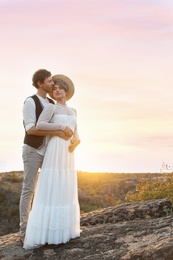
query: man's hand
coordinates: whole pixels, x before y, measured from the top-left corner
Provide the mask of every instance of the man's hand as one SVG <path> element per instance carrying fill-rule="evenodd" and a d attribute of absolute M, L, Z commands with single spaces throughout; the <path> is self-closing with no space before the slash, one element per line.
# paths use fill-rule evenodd
<path fill-rule="evenodd" d="M 44 136 L 48 135 L 51 136 L 57 136 L 65 140 L 69 140 L 70 139 L 72 135 L 68 136 L 66 135 L 64 131 L 58 130 L 38 130 L 34 125 L 32 128 L 27 131 L 28 136 L 29 135 Z M 70 128 L 68 129 L 70 129 L 69 133 L 70 131 L 72 132 Z"/>
<path fill-rule="evenodd" d="M 71 138 L 73 134 L 73 132 L 67 125 L 63 131 L 66 135 L 67 137 Z"/>
<path fill-rule="evenodd" d="M 71 138 L 64 133 L 66 132 L 61 131 L 57 131 L 56 137 L 57 136 L 67 141 L 68 140 Z"/>
<path fill-rule="evenodd" d="M 73 138 L 70 140 L 71 144 L 69 146 L 69 152 L 73 152 L 78 145 L 80 144 L 80 140 L 78 139 Z"/>

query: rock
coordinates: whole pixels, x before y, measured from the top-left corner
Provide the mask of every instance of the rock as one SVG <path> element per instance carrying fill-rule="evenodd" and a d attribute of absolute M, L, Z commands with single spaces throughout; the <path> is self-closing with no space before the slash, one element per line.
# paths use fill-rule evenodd
<path fill-rule="evenodd" d="M 30 259 L 34 260 L 38 259 L 65 260 L 127 260 L 131 259 L 135 260 L 173 260 L 173 229 L 172 210 L 172 206 L 170 200 L 162 200 L 142 201 L 138 203 L 130 203 L 104 209 L 81 215 L 81 228 L 82 232 L 80 237 L 72 240 L 65 244 L 55 245 L 46 245 L 34 250 L 26 250 L 22 248 L 19 239 L 19 233 L 10 234 L 0 237 L 0 259 L 5 260 L 19 260 Z"/>
<path fill-rule="evenodd" d="M 81 221 L 81 225 L 83 226 L 94 225 L 104 223 L 115 223 L 119 222 L 132 220 L 139 219 L 155 218 L 165 216 L 170 212 L 172 211 L 172 206 L 170 201 L 168 200 L 154 200 L 150 201 L 139 201 L 141 202 L 122 204 L 115 207 L 108 207 L 108 208 L 88 213 L 82 215 Z"/>

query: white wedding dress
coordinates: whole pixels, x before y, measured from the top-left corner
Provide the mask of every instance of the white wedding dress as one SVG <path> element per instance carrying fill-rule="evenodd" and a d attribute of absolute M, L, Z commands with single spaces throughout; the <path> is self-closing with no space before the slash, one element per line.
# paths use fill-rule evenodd
<path fill-rule="evenodd" d="M 31 249 L 46 244 L 58 244 L 65 243 L 71 239 L 80 236 L 80 213 L 77 188 L 77 177 L 74 164 L 74 153 L 69 153 L 68 148 L 70 142 L 54 136 L 50 138 L 47 146 L 41 171 L 39 176 L 34 198 L 32 209 L 29 216 L 24 244 L 24 249 Z M 58 129 L 63 130 L 65 126 L 69 126 L 74 132 L 74 137 L 79 139 L 77 129 L 76 111 L 66 105 L 54 104 L 56 105 L 49 104 L 44 109 L 39 119 L 38 124 L 38 129 Z"/>

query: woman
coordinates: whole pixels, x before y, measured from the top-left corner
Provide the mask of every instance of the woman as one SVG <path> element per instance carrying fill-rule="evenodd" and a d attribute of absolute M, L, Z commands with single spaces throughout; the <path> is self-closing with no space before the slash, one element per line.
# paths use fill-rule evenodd
<path fill-rule="evenodd" d="M 56 75 L 52 77 L 55 84 L 53 91 L 50 96 L 58 102 L 55 104 L 49 104 L 46 106 L 41 114 L 37 123 L 37 128 L 40 130 L 58 130 L 56 129 L 62 130 L 69 136 L 74 132 L 69 142 L 56 136 L 50 138 L 45 153 L 42 168 L 40 173 L 33 203 L 32 209 L 29 216 L 24 244 L 24 249 L 29 249 L 46 244 L 56 244 L 65 243 L 71 239 L 80 236 L 80 213 L 77 190 L 77 177 L 74 164 L 74 155 L 73 151 L 80 142 L 77 130 L 77 125 L 76 110 L 69 107 L 66 103 L 74 94 L 74 86 L 71 80 L 67 77 L 63 75 Z"/>

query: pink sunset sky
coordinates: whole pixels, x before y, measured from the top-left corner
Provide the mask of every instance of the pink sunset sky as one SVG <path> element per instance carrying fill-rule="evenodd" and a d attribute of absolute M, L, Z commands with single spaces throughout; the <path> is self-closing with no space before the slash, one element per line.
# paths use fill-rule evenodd
<path fill-rule="evenodd" d="M 0 61 L 1 75 L 0 80 L 1 92 L 0 115 L 1 121 L 0 134 L 1 138 L 0 151 L 0 171 L 23 170 L 21 154 L 22 150 L 24 131 L 22 121 L 22 108 L 25 98 L 37 92 L 31 82 L 32 75 L 37 69 L 44 68 L 51 71 L 53 75 L 61 73 L 70 77 L 74 82 L 76 91 L 74 97 L 67 103 L 71 106 L 76 108 L 78 113 L 78 127 L 81 140 L 81 144 L 76 150 L 76 169 L 83 171 L 114 172 L 159 172 L 163 162 L 173 166 L 173 75 L 172 71 L 173 65 L 173 0 L 167 0 L 47 0 L 0 0 Z"/>

